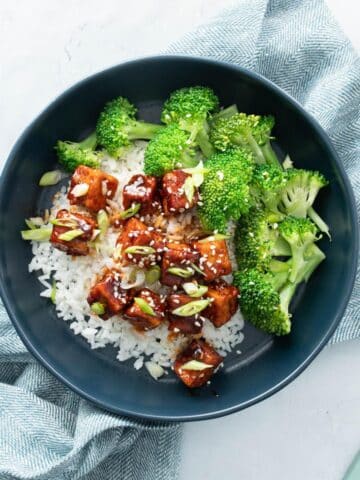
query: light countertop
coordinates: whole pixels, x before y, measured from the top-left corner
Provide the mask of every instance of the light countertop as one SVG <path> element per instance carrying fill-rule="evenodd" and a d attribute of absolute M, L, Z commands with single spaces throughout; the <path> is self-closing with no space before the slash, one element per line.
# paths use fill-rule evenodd
<path fill-rule="evenodd" d="M 39 0 L 1 0 L 0 5 L 0 82 L 1 86 L 0 107 L 1 114 L 0 167 L 20 133 L 35 116 L 55 97 L 72 84 L 86 76 L 127 59 L 161 52 L 172 42 L 201 23 L 205 22 L 225 8 L 234 4 L 234 0 L 141 0 L 135 3 L 124 0 L 76 0 L 53 1 Z M 242 412 L 220 419 L 185 425 L 180 479 L 233 480 L 340 480 L 360 445 L 360 383 L 357 378 L 360 367 L 360 341 L 356 340 L 326 348 L 305 372 L 289 386 L 269 399 Z M 341 25 L 356 47 L 360 48 L 360 31 L 358 27 L 358 2 L 354 0 L 328 0 L 329 5 Z"/>

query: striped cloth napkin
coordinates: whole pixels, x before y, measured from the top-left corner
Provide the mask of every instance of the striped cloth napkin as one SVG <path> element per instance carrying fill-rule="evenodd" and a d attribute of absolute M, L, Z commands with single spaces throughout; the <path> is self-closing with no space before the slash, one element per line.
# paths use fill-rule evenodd
<path fill-rule="evenodd" d="M 0 480 L 26 479 L 37 480 L 175 480 L 179 473 L 181 428 L 177 425 L 155 424 L 128 419 L 99 410 L 67 389 L 29 356 L 10 323 L 5 311 L 0 303 Z M 242 0 L 211 23 L 200 28 L 172 46 L 166 53 L 192 54 L 228 61 L 257 71 L 276 83 L 303 104 L 307 110 L 315 116 L 329 134 L 347 170 L 359 203 L 360 177 L 357 159 L 360 152 L 360 63 L 358 57 L 321 0 Z M 352 298 L 343 320 L 333 339 L 339 341 L 359 336 L 360 285 L 358 277 Z"/>

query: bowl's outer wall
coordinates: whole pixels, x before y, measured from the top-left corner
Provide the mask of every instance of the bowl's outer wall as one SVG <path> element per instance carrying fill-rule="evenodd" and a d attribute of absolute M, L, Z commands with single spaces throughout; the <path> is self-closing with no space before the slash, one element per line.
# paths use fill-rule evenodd
<path fill-rule="evenodd" d="M 348 181 L 325 135 L 296 104 L 268 82 L 243 70 L 222 63 L 183 57 L 158 57 L 124 64 L 91 77 L 67 91 L 46 109 L 24 133 L 12 151 L 1 180 L 0 203 L 0 252 L 2 296 L 15 326 L 30 350 L 53 372 L 74 389 L 99 405 L 116 412 L 156 419 L 183 420 L 206 418 L 223 414 L 248 406 L 279 389 L 299 373 L 326 341 L 340 320 L 352 287 L 356 264 L 357 228 L 352 196 Z M 321 245 L 328 256 L 300 294 L 301 302 L 295 301 L 292 335 L 273 341 L 247 324 L 245 329 L 246 339 L 240 347 L 242 354 L 228 356 L 225 369 L 214 377 L 212 385 L 195 397 L 170 375 L 159 382 L 153 381 L 146 372 L 134 371 L 131 361 L 124 364 L 116 361 L 114 351 L 92 351 L 82 338 L 74 336 L 66 323 L 57 318 L 53 306 L 38 296 L 42 285 L 26 270 L 31 257 L 31 245 L 21 240 L 19 231 L 24 228 L 24 218 L 33 216 L 37 207 L 44 207 L 49 196 L 46 190 L 39 192 L 38 180 L 43 172 L 54 168 L 56 160 L 53 147 L 57 139 L 80 139 L 93 128 L 98 114 L 105 102 L 119 95 L 127 97 L 139 107 L 140 117 L 158 122 L 161 103 L 173 89 L 194 84 L 208 85 L 214 88 L 224 106 L 235 102 L 242 111 L 254 113 L 272 113 L 276 119 L 275 133 L 282 151 L 289 153 L 296 166 L 321 170 L 330 181 L 330 186 L 320 194 L 316 207 L 332 230 L 332 242 L 323 239 Z"/>

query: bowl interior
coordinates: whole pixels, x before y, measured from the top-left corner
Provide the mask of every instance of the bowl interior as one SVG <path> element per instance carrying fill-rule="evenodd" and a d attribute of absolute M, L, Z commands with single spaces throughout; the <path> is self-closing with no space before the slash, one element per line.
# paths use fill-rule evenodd
<path fill-rule="evenodd" d="M 293 378 L 322 347 L 340 319 L 351 290 L 355 269 L 356 223 L 349 184 L 325 136 L 316 124 L 291 100 L 269 83 L 245 71 L 229 65 L 205 60 L 176 57 L 159 57 L 127 63 L 93 76 L 70 89 L 47 108 L 24 133 L 12 151 L 1 180 L 0 201 L 0 254 L 2 295 L 13 322 L 29 349 L 55 374 L 78 392 L 99 405 L 115 412 L 157 419 L 181 420 L 206 418 L 223 414 L 248 406 L 280 388 Z M 156 383 L 145 371 L 137 371 L 132 367 L 133 361 L 122 363 L 116 362 L 114 349 L 91 350 L 85 340 L 73 334 L 66 323 L 58 318 L 51 303 L 40 297 L 41 285 L 27 269 L 31 256 L 30 246 L 21 240 L 19 231 L 24 228 L 24 219 L 49 206 L 51 196 L 57 188 L 40 190 L 37 184 L 42 172 L 55 168 L 56 162 L 53 147 L 57 139 L 80 139 L 93 129 L 99 112 L 106 101 L 120 95 L 127 97 L 138 106 L 140 118 L 158 122 L 163 100 L 176 88 L 195 84 L 209 85 L 219 95 L 222 105 L 238 104 L 240 110 L 250 113 L 272 113 L 276 119 L 277 148 L 281 154 L 289 153 L 296 166 L 319 170 L 330 180 L 330 185 L 319 196 L 315 206 L 332 230 L 332 243 L 325 239 L 320 243 L 328 258 L 300 290 L 293 303 L 293 331 L 285 338 L 273 339 L 247 324 L 244 329 L 245 338 L 238 348 L 241 353 L 232 353 L 226 359 L 225 368 L 213 378 L 211 385 L 198 392 L 190 392 L 170 374 Z"/>

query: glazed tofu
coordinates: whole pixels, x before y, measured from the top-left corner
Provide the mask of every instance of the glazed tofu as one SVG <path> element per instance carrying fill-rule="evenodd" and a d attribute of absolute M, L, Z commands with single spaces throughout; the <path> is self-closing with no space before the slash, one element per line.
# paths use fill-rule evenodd
<path fill-rule="evenodd" d="M 70 188 L 68 194 L 68 198 L 71 205 L 82 205 L 92 212 L 97 212 L 107 206 L 107 200 L 111 200 L 114 196 L 116 192 L 118 184 L 118 180 L 114 177 L 104 172 L 81 165 L 75 171 L 71 179 Z"/>
<path fill-rule="evenodd" d="M 131 207 L 132 204 L 136 203 L 140 203 L 141 207 L 140 211 L 142 214 L 151 213 L 155 207 L 157 181 L 155 177 L 138 174 L 132 176 L 129 182 L 123 187 L 123 206 L 125 210 Z"/>
<path fill-rule="evenodd" d="M 54 247 L 70 255 L 77 256 L 81 256 L 88 255 L 89 251 L 88 241 L 92 239 L 96 227 L 96 223 L 89 215 L 74 213 L 70 213 L 67 209 L 62 209 L 57 214 L 55 222 L 52 231 L 50 241 Z M 82 234 L 71 240 L 63 240 L 61 236 L 73 230 L 83 230 Z"/>
<path fill-rule="evenodd" d="M 169 324 L 169 331 L 176 333 L 191 334 L 197 334 L 201 332 L 204 322 L 204 320 L 200 313 L 192 316 L 185 317 L 177 315 L 172 312 L 178 308 L 191 302 L 198 299 L 193 298 L 185 294 L 181 293 L 175 293 L 168 296 L 167 303 L 168 314 Z"/>
<path fill-rule="evenodd" d="M 158 294 L 146 288 L 144 288 L 137 293 L 132 303 L 125 311 L 125 315 L 126 317 L 138 331 L 144 331 L 156 328 L 161 324 L 165 317 L 165 298 L 161 298 Z M 138 303 L 136 303 L 135 298 L 144 300 L 148 306 L 152 309 L 154 314 L 151 314 L 144 311 Z"/>
<path fill-rule="evenodd" d="M 200 269 L 204 272 L 204 279 L 208 282 L 210 282 L 221 276 L 227 275 L 231 273 L 232 269 L 230 258 L 225 240 L 212 240 L 208 241 L 198 241 L 193 244 L 195 250 L 199 252 L 200 256 L 199 265 Z"/>
<path fill-rule="evenodd" d="M 116 270 L 108 270 L 91 289 L 87 299 L 90 306 L 95 303 L 99 303 L 103 305 L 105 310 L 104 314 L 99 315 L 102 319 L 107 319 L 115 315 L 122 313 L 124 309 L 131 300 L 133 296 L 130 290 L 121 289 L 121 278 L 120 273 Z"/>
<path fill-rule="evenodd" d="M 177 212 L 183 212 L 193 207 L 197 204 L 199 197 L 197 188 L 194 188 L 193 198 L 190 202 L 184 190 L 185 181 L 192 176 L 181 170 L 175 170 L 164 175 L 162 179 L 161 195 L 165 214 L 171 214 Z"/>
<path fill-rule="evenodd" d="M 205 384 L 212 376 L 215 370 L 223 360 L 223 357 L 217 353 L 213 347 L 203 340 L 193 340 L 187 348 L 177 356 L 174 365 L 174 371 L 177 375 L 187 387 L 192 388 L 199 387 Z M 200 370 L 188 370 L 182 367 L 192 360 L 195 360 L 203 364 L 204 369 Z"/>
<path fill-rule="evenodd" d="M 209 285 L 206 297 L 212 299 L 211 303 L 204 312 L 204 316 L 206 317 L 218 328 L 227 323 L 236 312 L 238 307 L 238 299 L 239 291 L 236 287 L 225 282 L 225 281 L 220 280 Z"/>
<path fill-rule="evenodd" d="M 125 224 L 117 240 L 117 244 L 121 249 L 121 259 L 126 264 L 135 264 L 142 268 L 147 267 L 161 261 L 164 245 L 164 241 L 162 235 L 157 232 L 155 232 L 154 227 L 149 227 L 145 224 L 133 216 Z M 138 248 L 139 253 L 136 253 L 136 249 L 131 253 L 125 251 L 130 247 L 145 247 L 145 249 Z"/>
<path fill-rule="evenodd" d="M 191 263 L 197 263 L 200 254 L 189 245 L 181 243 L 174 243 L 170 242 L 166 244 L 161 266 L 161 283 L 168 286 L 181 285 L 185 280 L 183 277 L 170 273 L 167 269 L 174 267 L 185 269 L 189 266 L 191 269 Z M 186 280 L 194 277 L 195 273 L 194 275 L 186 278 Z"/>

